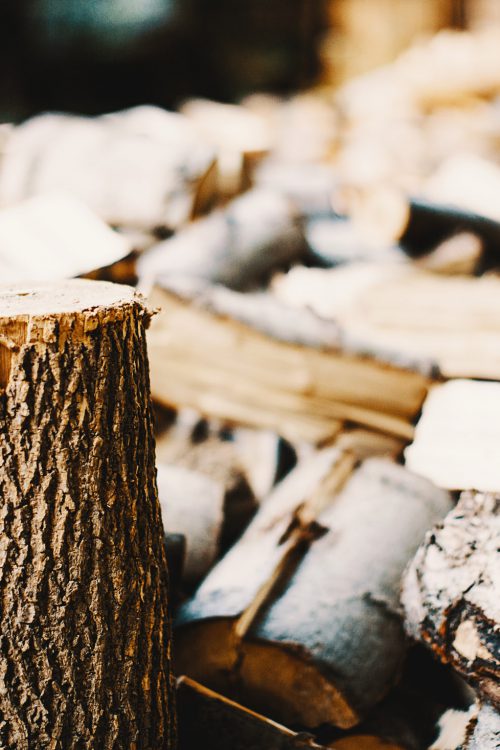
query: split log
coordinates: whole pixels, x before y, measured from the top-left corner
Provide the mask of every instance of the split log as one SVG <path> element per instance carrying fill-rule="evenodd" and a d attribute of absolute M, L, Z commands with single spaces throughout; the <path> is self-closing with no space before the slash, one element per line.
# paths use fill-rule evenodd
<path fill-rule="evenodd" d="M 271 750 L 302 750 L 320 748 L 311 737 L 303 733 L 294 732 L 222 696 L 183 675 L 177 682 L 177 698 L 179 714 L 179 750 L 191 750 L 196 747 L 202 747 L 206 750 Z"/>
<path fill-rule="evenodd" d="M 263 430 L 241 427 L 231 430 L 231 441 L 234 445 L 255 497 L 259 503 L 268 496 L 275 484 L 285 476 L 297 463 L 297 453 L 294 447 L 282 438 L 273 430 Z"/>
<path fill-rule="evenodd" d="M 440 721 L 440 734 L 429 750 L 497 750 L 500 746 L 500 714 L 488 704 L 473 704 L 468 711 L 463 712 L 450 710 L 444 714 Z"/>
<path fill-rule="evenodd" d="M 243 289 L 256 284 L 275 268 L 297 261 L 306 249 L 302 233 L 290 202 L 280 194 L 269 190 L 257 189 L 249 192 L 231 202 L 222 210 L 216 212 L 189 225 L 172 237 L 146 251 L 138 261 L 137 272 L 141 280 L 166 285 L 170 277 L 181 276 L 191 276 L 215 283 L 220 283 L 235 289 Z"/>
<path fill-rule="evenodd" d="M 398 352 L 403 362 L 411 357 L 418 361 L 425 361 L 446 378 L 469 378 L 500 379 L 500 357 L 497 346 L 500 329 L 500 279 L 492 274 L 478 278 L 440 275 L 422 271 L 409 264 L 394 263 L 380 264 L 358 263 L 333 269 L 325 269 L 297 267 L 273 282 L 273 290 L 283 305 L 313 311 L 323 318 L 324 325 L 337 323 L 344 347 L 361 350 L 365 344 L 367 351 L 392 352 L 394 361 Z"/>
<path fill-rule="evenodd" d="M 3 283 L 11 283 L 41 281 L 51 281 L 83 275 L 121 261 L 130 253 L 131 247 L 126 239 L 110 228 L 81 202 L 67 195 L 55 193 L 36 197 L 0 211 L 0 272 Z"/>
<path fill-rule="evenodd" d="M 414 442 L 405 450 L 405 463 L 409 469 L 429 479 L 439 486 L 451 490 L 476 490 L 486 492 L 500 491 L 500 469 L 495 459 L 500 449 L 500 383 L 457 379 L 433 387 L 424 403 L 421 416 L 416 426 Z"/>
<path fill-rule="evenodd" d="M 500 567 L 498 563 L 498 550 L 500 546 L 500 498 L 493 494 L 463 493 L 457 507 L 450 513 L 442 524 L 429 533 L 410 566 L 405 578 L 403 601 L 406 612 L 406 626 L 409 634 L 427 644 L 442 661 L 451 663 L 473 687 L 498 709 L 500 705 L 500 602 L 498 594 L 500 587 Z"/>
<path fill-rule="evenodd" d="M 176 228 L 191 218 L 200 202 L 199 192 L 206 191 L 205 181 L 209 182 L 214 160 L 213 150 L 202 141 L 183 116 L 154 107 L 137 107 L 126 111 L 94 118 L 47 114 L 35 117 L 12 130 L 3 151 L 0 175 L 0 204 L 6 206 L 28 197 L 58 189 L 78 197 L 109 224 L 151 230 L 156 227 Z"/>
<path fill-rule="evenodd" d="M 240 105 L 222 103 L 204 99 L 192 99 L 185 102 L 179 111 L 191 121 L 203 137 L 217 152 L 218 179 L 217 183 L 219 195 L 229 198 L 241 192 L 249 186 L 247 170 L 247 165 L 258 162 L 272 147 L 272 132 L 270 124 L 266 118 L 260 114 Z"/>
<path fill-rule="evenodd" d="M 494 159 L 489 160 L 469 152 L 454 153 L 445 159 L 424 183 L 423 191 L 427 200 L 439 205 L 455 206 L 462 211 L 481 216 L 496 222 L 500 222 L 500 209 L 495 197 L 500 189 L 500 168 Z"/>
<path fill-rule="evenodd" d="M 265 503 L 242 538 L 206 578 L 193 599 L 181 608 L 177 624 L 176 658 L 178 670 L 258 710 L 262 706 L 274 718 L 292 725 L 299 723 L 311 728 L 329 722 L 348 729 L 388 692 L 398 674 L 405 651 L 405 639 L 399 607 L 400 576 L 428 527 L 451 508 L 450 495 L 387 460 L 369 459 L 351 476 L 357 458 L 332 448 L 319 453 L 289 474 Z"/>
<path fill-rule="evenodd" d="M 167 597 L 167 575 L 156 484 L 145 331 L 150 315 L 132 288 L 98 282 L 76 281 L 31 287 L 3 287 L 0 291 L 0 493 L 3 501 L 0 516 L 0 596 L 1 600 L 0 699 L 0 746 L 25 750 L 53 747 L 165 749 L 174 747 L 175 722 L 170 663 L 170 639 Z"/>
<path fill-rule="evenodd" d="M 163 310 L 151 326 L 148 342 L 151 365 L 153 397 L 166 406 L 188 406 L 207 416 L 223 419 L 231 424 L 243 424 L 272 429 L 292 441 L 318 443 L 332 439 L 339 431 L 344 420 L 407 440 L 413 436 L 412 421 L 419 411 L 431 381 L 427 362 L 416 362 L 411 358 L 344 344 L 335 322 L 322 320 L 308 310 L 297 310 L 282 304 L 269 294 L 238 294 L 222 287 L 198 287 L 186 290 L 177 288 L 177 292 L 155 289 L 149 302 Z"/>

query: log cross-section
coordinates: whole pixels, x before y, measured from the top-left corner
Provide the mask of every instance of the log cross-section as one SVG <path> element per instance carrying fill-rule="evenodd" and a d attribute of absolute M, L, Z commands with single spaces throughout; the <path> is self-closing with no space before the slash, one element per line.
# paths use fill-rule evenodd
<path fill-rule="evenodd" d="M 0 747 L 21 750 L 122 750 L 168 750 L 174 746 L 175 725 L 163 533 L 157 494 L 145 330 L 150 315 L 132 289 L 98 282 L 76 281 L 30 288 L 0 288 L 0 588 Z"/>

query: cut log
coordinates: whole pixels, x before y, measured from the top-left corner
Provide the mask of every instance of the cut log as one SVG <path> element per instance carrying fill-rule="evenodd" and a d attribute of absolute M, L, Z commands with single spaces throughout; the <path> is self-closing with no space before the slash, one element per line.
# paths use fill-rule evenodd
<path fill-rule="evenodd" d="M 453 380 L 432 388 L 424 404 L 421 417 L 416 427 L 414 442 L 405 450 L 405 462 L 409 469 L 432 480 L 437 485 L 450 490 L 476 490 L 488 492 L 500 492 L 500 468 L 495 460 L 500 451 L 500 383 L 465 380 Z"/>
<path fill-rule="evenodd" d="M 500 222 L 500 209 L 495 198 L 500 188 L 500 169 L 496 162 L 465 152 L 467 153 L 455 153 L 443 161 L 438 168 L 425 182 L 424 189 L 426 199 L 437 204 L 455 206 L 461 211 L 486 218 L 494 222 Z"/>
<path fill-rule="evenodd" d="M 150 315 L 132 288 L 104 283 L 74 281 L 34 287 L 2 287 L 0 293 L 0 497 L 0 592 L 1 606 L 0 691 L 0 746 L 22 750 L 53 747 L 173 749 L 175 725 L 167 595 L 167 576 L 159 502 L 157 495 L 145 331 Z"/>
<path fill-rule="evenodd" d="M 431 362 L 447 378 L 461 377 L 500 379 L 500 356 L 497 344 L 500 331 L 500 279 L 492 275 L 479 278 L 449 277 L 422 271 L 408 264 L 380 264 L 358 263 L 334 269 L 325 269 L 296 267 L 283 277 L 276 279 L 273 286 L 276 295 L 282 303 L 300 309 L 307 308 L 323 318 L 324 323 L 338 324 L 340 337 L 347 347 L 366 347 L 367 351 L 399 352 L 401 358 Z"/>
<path fill-rule="evenodd" d="M 177 624 L 176 658 L 178 670 L 258 710 L 264 706 L 271 717 L 290 725 L 301 724 L 311 728 L 327 722 L 345 728 L 355 725 L 366 712 L 388 692 L 398 674 L 405 651 L 405 639 L 399 605 L 400 576 L 428 527 L 452 507 L 449 495 L 387 460 L 369 459 L 351 476 L 357 458 L 332 448 L 319 453 L 290 473 L 263 505 L 243 537 L 207 577 L 192 600 L 181 608 Z"/>
<path fill-rule="evenodd" d="M 449 662 L 493 705 L 500 708 L 500 596 L 500 567 L 499 563 L 500 533 L 500 500 L 498 495 L 477 493 L 463 493 L 457 507 L 447 517 L 443 523 L 428 534 L 406 574 L 403 596 L 403 602 L 406 612 L 406 626 L 409 634 L 425 643 L 445 662 Z"/>
<path fill-rule="evenodd" d="M 199 137 L 184 116 L 154 107 L 143 106 L 106 116 L 88 118 L 57 114 L 46 114 L 36 117 L 13 129 L 5 146 L 0 174 L 0 205 L 7 206 L 29 197 L 58 189 L 79 198 L 109 224 L 150 230 L 156 227 L 176 228 L 188 220 L 199 202 L 198 189 L 205 189 L 204 180 L 213 167 L 214 153 Z"/>
<path fill-rule="evenodd" d="M 425 198 L 408 198 L 398 191 L 382 189 L 370 191 L 355 203 L 353 209 L 353 218 L 364 230 L 367 235 L 373 234 L 382 243 L 389 245 L 398 244 L 410 257 L 417 258 L 434 250 L 443 242 L 460 233 L 468 232 L 481 240 L 485 255 L 498 259 L 498 246 L 500 238 L 500 214 L 493 219 L 479 209 L 475 212 L 463 206 L 431 201 Z"/>
<path fill-rule="evenodd" d="M 284 476 L 296 463 L 296 453 L 293 447 L 279 436 L 274 430 L 262 430 L 240 427 L 232 430 L 232 440 L 253 492 L 259 503 L 270 493 L 276 482 Z"/>
<path fill-rule="evenodd" d="M 15 206 L 0 210 L 0 273 L 3 283 L 50 281 L 82 275 L 113 264 L 125 258 L 132 249 L 127 239 L 111 229 L 81 202 L 66 195 L 54 193 L 24 201 Z"/>
<path fill-rule="evenodd" d="M 428 747 L 436 735 L 436 725 L 443 712 L 451 707 L 463 709 L 474 699 L 474 694 L 451 670 L 437 662 L 431 654 L 419 645 L 409 649 L 401 677 L 386 698 L 374 707 L 363 722 L 347 731 L 325 726 L 318 731 L 317 741 L 336 750 L 383 750 L 388 748 L 400 750 L 421 750 Z M 473 693 L 464 698 L 463 694 L 464 688 L 467 693 Z M 458 747 L 458 743 L 452 746 L 454 750 Z"/>
<path fill-rule="evenodd" d="M 177 682 L 177 698 L 179 713 L 179 750 L 191 750 L 198 747 L 210 750 L 304 750 L 308 748 L 320 748 L 311 737 L 303 733 L 294 732 L 222 696 L 183 675 Z"/>
<path fill-rule="evenodd" d="M 250 191 L 228 204 L 225 208 L 191 224 L 172 237 L 146 251 L 138 261 L 137 272 L 140 280 L 157 282 L 161 285 L 167 284 L 170 277 L 194 276 L 215 283 L 220 283 L 235 289 L 244 289 L 260 281 L 274 268 L 291 264 L 304 254 L 305 244 L 303 236 L 290 202 L 279 193 L 261 189 Z"/>
<path fill-rule="evenodd" d="M 474 275 L 480 268 L 483 256 L 484 246 L 481 238 L 470 232 L 461 232 L 445 240 L 438 245 L 429 253 L 420 257 L 415 261 L 418 267 L 436 273 L 447 275 Z"/>
<path fill-rule="evenodd" d="M 202 578 L 214 564 L 220 553 L 221 534 L 224 522 L 224 486 L 199 473 L 176 466 L 163 464 L 157 464 L 158 489 L 162 513 L 163 525 L 168 539 L 169 534 L 181 535 L 185 540 L 185 552 L 183 570 L 183 578 L 188 584 L 192 584 Z"/>
<path fill-rule="evenodd" d="M 188 292 L 186 300 L 173 293 L 156 289 L 150 298 L 151 305 L 161 306 L 162 312 L 151 326 L 148 342 L 151 364 L 153 396 L 167 406 L 188 406 L 210 417 L 221 418 L 233 424 L 243 424 L 273 429 L 291 441 L 318 443 L 331 439 L 338 433 L 344 420 L 407 440 L 413 436 L 412 421 L 420 409 L 431 381 L 424 363 L 416 363 L 409 358 L 393 363 L 378 350 L 379 359 L 368 356 L 366 349 L 342 347 L 335 322 L 323 321 L 308 311 L 296 310 L 276 302 L 271 295 L 239 294 L 220 287 L 211 287 L 200 293 Z"/>
<path fill-rule="evenodd" d="M 158 454 L 162 461 L 203 478 L 211 483 L 213 489 L 210 493 L 213 500 L 212 511 L 208 514 L 211 518 L 211 531 L 207 529 L 206 540 L 217 538 L 217 558 L 224 551 L 240 536 L 257 509 L 257 501 L 244 471 L 236 447 L 229 441 L 224 441 L 215 435 L 198 443 L 158 439 Z M 200 529 L 199 524 L 193 517 L 192 521 L 186 519 L 183 533 L 190 535 L 187 525 L 192 524 Z M 208 503 L 207 493 L 200 493 L 200 502 Z M 206 552 L 206 561 L 212 558 L 211 546 Z M 196 515 L 200 510 L 190 510 L 186 508 L 186 512 Z M 178 502 L 182 504 L 182 493 L 178 496 Z M 165 496 L 168 504 L 169 497 L 166 491 Z M 218 506 L 222 497 L 222 507 Z M 218 489 L 216 494 L 214 484 Z M 205 500 L 201 501 L 204 494 Z"/>

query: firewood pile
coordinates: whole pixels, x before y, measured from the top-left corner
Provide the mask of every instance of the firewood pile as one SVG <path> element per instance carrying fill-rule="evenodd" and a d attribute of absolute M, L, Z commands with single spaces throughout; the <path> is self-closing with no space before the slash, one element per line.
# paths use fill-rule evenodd
<path fill-rule="evenodd" d="M 176 114 L 148 106 L 93 118 L 48 113 L 0 130 L 0 271 L 5 285 L 0 291 L 1 485 L 5 502 L 0 515 L 1 606 L 0 745 L 7 748 L 173 748 L 177 709 L 179 749 L 328 748 L 335 750 L 495 750 L 500 742 L 500 33 L 486 32 L 444 32 L 406 52 L 393 63 L 332 90 L 325 87 L 284 100 L 257 93 L 235 106 L 191 99 Z M 146 336 L 153 410 L 148 406 Z M 171 580 L 167 596 L 162 537 Z M 166 607 L 174 622 L 172 647 Z M 156 439 L 156 483 L 152 443 Z"/>

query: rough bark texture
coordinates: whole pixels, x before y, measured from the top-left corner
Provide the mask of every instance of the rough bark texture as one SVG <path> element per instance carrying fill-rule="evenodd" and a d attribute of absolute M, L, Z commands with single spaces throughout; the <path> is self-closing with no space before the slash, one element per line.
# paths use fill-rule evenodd
<path fill-rule="evenodd" d="M 500 567 L 499 557 L 500 539 L 500 498 L 496 494 L 464 493 L 457 507 L 448 515 L 443 524 L 430 532 L 415 557 L 406 575 L 403 596 L 406 613 L 406 626 L 410 635 L 427 643 L 443 662 L 449 662 L 498 709 L 500 705 Z"/>
<path fill-rule="evenodd" d="M 56 750 L 91 749 L 166 750 L 174 746 L 175 721 L 170 664 L 170 638 L 167 605 L 167 580 L 160 511 L 157 495 L 145 332 L 148 314 L 131 289 L 98 282 L 79 281 L 33 289 L 2 289 L 0 296 L 0 468 L 0 747 L 22 750 Z"/>
<path fill-rule="evenodd" d="M 452 507 L 449 494 L 387 460 L 369 459 L 348 479 L 355 462 L 335 448 L 322 451 L 289 475 L 263 505 L 245 534 L 205 580 L 192 600 L 180 609 L 175 653 L 181 671 L 289 725 L 299 723 L 313 728 L 329 721 L 343 728 L 354 726 L 391 688 L 401 667 L 406 647 L 399 600 L 400 577 L 428 528 Z"/>

